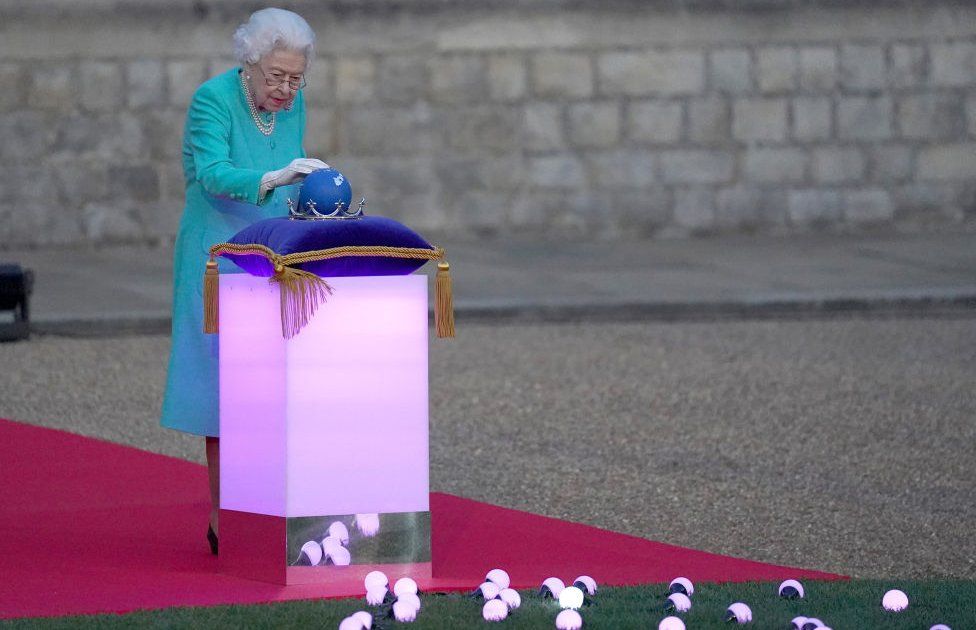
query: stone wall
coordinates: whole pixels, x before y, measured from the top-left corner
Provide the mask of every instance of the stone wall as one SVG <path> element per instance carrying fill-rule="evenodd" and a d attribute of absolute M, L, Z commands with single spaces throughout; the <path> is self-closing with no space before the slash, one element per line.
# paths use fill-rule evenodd
<path fill-rule="evenodd" d="M 542 234 L 554 238 L 594 235 L 604 238 L 738 231 L 789 232 L 822 229 L 969 227 L 976 212 L 976 2 L 629 1 L 392 1 L 336 2 L 307 0 L 283 4 L 306 15 L 320 41 L 307 84 L 309 153 L 342 168 L 374 213 L 394 216 L 425 232 L 465 236 Z M 0 248 L 60 243 L 141 242 L 173 238 L 182 207 L 181 134 L 187 101 L 200 81 L 231 66 L 230 35 L 257 5 L 241 1 L 8 1 L 0 11 Z"/>

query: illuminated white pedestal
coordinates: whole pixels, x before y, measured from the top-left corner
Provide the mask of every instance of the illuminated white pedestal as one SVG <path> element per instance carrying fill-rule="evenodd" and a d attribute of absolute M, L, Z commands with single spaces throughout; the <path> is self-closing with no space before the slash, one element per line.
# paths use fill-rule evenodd
<path fill-rule="evenodd" d="M 281 336 L 279 288 L 266 279 L 243 274 L 225 274 L 220 277 L 219 294 L 221 496 L 220 501 L 220 566 L 226 572 L 283 584 L 356 580 L 377 567 L 401 575 L 430 575 L 430 535 L 428 446 L 427 279 L 424 275 L 327 278 L 334 291 L 305 328 L 288 341 Z M 309 541 L 321 542 L 333 522 L 342 522 L 349 531 L 350 566 L 335 566 L 332 561 L 311 567 L 299 556 L 302 545 Z M 378 515 L 379 530 L 371 536 L 370 515 Z"/>

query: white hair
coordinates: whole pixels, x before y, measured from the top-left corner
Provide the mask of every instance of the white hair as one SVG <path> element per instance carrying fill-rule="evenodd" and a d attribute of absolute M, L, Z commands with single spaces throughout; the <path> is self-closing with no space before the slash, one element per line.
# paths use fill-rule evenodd
<path fill-rule="evenodd" d="M 281 48 L 305 54 L 306 65 L 311 65 L 314 49 L 315 35 L 308 23 L 296 13 L 278 8 L 266 8 L 253 13 L 247 21 L 238 27 L 233 37 L 235 57 L 242 66 L 246 64 L 256 64 L 262 58 L 276 48 Z"/>

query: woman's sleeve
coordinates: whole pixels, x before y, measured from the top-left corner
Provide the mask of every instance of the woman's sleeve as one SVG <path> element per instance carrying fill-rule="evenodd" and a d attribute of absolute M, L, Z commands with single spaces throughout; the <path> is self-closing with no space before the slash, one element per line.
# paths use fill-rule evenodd
<path fill-rule="evenodd" d="M 305 146 L 306 113 L 304 101 L 304 96 L 303 92 L 299 92 L 296 98 L 296 103 L 299 113 L 300 150 L 301 154 L 300 157 L 305 158 L 307 157 Z"/>
<path fill-rule="evenodd" d="M 270 194 L 259 200 L 259 191 L 262 171 L 235 167 L 230 158 L 230 124 L 229 115 L 219 97 L 205 86 L 196 92 L 191 102 L 187 118 L 189 144 L 192 150 L 197 179 L 208 193 L 254 204 L 258 204 L 269 199 Z"/>

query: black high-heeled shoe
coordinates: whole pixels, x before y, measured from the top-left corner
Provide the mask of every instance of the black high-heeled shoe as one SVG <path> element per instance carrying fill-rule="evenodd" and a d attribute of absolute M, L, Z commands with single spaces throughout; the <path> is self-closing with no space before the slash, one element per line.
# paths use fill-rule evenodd
<path fill-rule="evenodd" d="M 211 553 L 214 555 L 218 555 L 218 538 L 213 529 L 212 526 L 208 526 L 208 529 L 206 537 L 210 547 Z"/>

